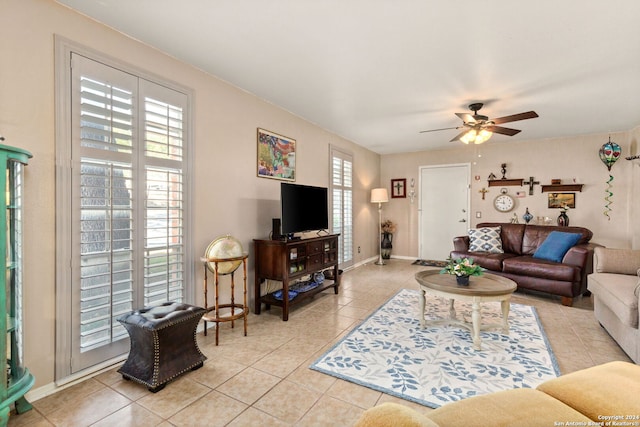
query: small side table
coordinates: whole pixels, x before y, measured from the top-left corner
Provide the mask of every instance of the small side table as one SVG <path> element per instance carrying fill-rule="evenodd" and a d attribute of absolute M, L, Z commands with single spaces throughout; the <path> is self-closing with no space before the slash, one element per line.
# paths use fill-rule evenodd
<path fill-rule="evenodd" d="M 221 323 L 230 321 L 233 329 L 235 320 L 243 318 L 244 322 L 244 336 L 247 336 L 247 314 L 248 310 L 247 297 L 247 262 L 248 254 L 245 253 L 240 256 L 225 258 L 202 257 L 201 260 L 204 265 L 204 281 L 203 285 L 205 314 L 202 318 L 204 321 L 204 335 L 207 336 L 207 322 L 212 322 L 216 323 L 216 335 L 215 344 L 218 345 L 219 341 L 219 327 Z M 235 303 L 235 273 L 236 269 L 228 273 L 226 267 L 235 262 L 242 262 L 243 268 L 243 304 Z M 229 274 L 231 277 L 231 292 L 230 303 L 219 303 L 219 276 Z M 214 307 L 208 307 L 208 272 L 210 263 L 214 265 Z"/>

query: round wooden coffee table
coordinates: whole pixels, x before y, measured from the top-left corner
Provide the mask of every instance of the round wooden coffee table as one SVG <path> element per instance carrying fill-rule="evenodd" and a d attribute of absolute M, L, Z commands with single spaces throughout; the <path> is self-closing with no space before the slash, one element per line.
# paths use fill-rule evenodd
<path fill-rule="evenodd" d="M 428 325 L 453 324 L 469 329 L 473 338 L 473 346 L 475 350 L 481 350 L 481 344 L 480 331 L 490 329 L 501 328 L 504 334 L 509 334 L 508 316 L 510 307 L 509 301 L 512 294 L 517 287 L 514 281 L 501 276 L 486 273 L 481 276 L 472 276 L 468 286 L 458 285 L 453 275 L 439 273 L 440 270 L 427 270 L 416 273 L 415 277 L 420 285 L 421 292 L 420 301 L 420 323 L 422 328 L 426 327 L 425 314 L 426 293 L 436 296 L 449 299 L 449 318 L 431 321 Z M 481 324 L 481 306 L 482 302 L 501 302 L 502 314 L 502 324 Z M 454 306 L 455 300 L 472 302 L 472 309 L 471 324 L 463 320 L 458 320 Z"/>

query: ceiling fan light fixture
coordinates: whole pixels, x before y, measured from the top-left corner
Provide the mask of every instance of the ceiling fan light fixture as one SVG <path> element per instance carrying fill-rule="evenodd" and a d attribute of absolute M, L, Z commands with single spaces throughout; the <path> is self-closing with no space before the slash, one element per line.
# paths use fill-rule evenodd
<path fill-rule="evenodd" d="M 466 113 L 455 113 L 456 116 L 463 121 L 462 126 L 447 128 L 435 129 L 420 131 L 420 133 L 446 130 L 453 129 L 465 129 L 449 141 L 451 142 L 460 141 L 466 144 L 474 143 L 475 144 L 482 144 L 491 138 L 494 133 L 509 136 L 513 136 L 522 131 L 501 126 L 501 124 L 517 121 L 535 118 L 539 117 L 535 111 L 530 111 L 512 115 L 490 119 L 484 115 L 479 115 L 478 112 L 482 107 L 483 103 L 474 103 L 469 105 L 469 109 L 473 112 L 473 115 Z"/>
<path fill-rule="evenodd" d="M 460 141 L 466 144 L 472 143 L 477 144 L 481 144 L 485 142 L 490 139 L 493 133 L 485 129 L 478 130 L 474 129 L 470 129 L 467 133 L 460 137 Z"/>
<path fill-rule="evenodd" d="M 466 144 L 468 144 L 471 142 L 475 141 L 476 137 L 477 137 L 477 133 L 475 129 L 471 129 L 461 137 L 460 136 L 460 141 L 461 141 Z"/>
<path fill-rule="evenodd" d="M 476 144 L 481 144 L 485 142 L 489 139 L 490 139 L 493 134 L 493 133 L 485 129 L 482 129 L 478 134 L 475 139 L 474 142 Z"/>

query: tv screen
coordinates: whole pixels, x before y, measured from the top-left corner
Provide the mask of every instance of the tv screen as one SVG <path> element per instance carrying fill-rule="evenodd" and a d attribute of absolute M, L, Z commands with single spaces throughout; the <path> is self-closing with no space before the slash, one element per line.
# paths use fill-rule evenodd
<path fill-rule="evenodd" d="M 284 235 L 293 233 L 316 230 L 324 230 L 328 229 L 328 209 L 327 188 L 301 185 L 286 183 L 281 183 L 281 222 L 282 232 Z"/>

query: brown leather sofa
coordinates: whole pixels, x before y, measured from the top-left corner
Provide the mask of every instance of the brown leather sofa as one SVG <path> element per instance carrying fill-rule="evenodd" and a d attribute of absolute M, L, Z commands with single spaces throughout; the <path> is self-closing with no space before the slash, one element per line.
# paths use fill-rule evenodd
<path fill-rule="evenodd" d="M 593 248 L 600 245 L 589 243 L 593 234 L 590 230 L 582 227 L 564 227 L 503 223 L 479 223 L 476 228 L 501 226 L 501 237 L 504 253 L 469 252 L 470 236 L 454 237 L 454 249 L 450 254 L 452 258 L 470 257 L 489 272 L 509 278 L 517 283 L 518 288 L 535 290 L 561 296 L 563 305 L 571 306 L 575 297 L 584 294 L 588 294 L 586 276 L 593 271 Z M 581 238 L 565 255 L 561 263 L 532 257 L 534 253 L 552 231 L 558 231 L 581 234 Z"/>

